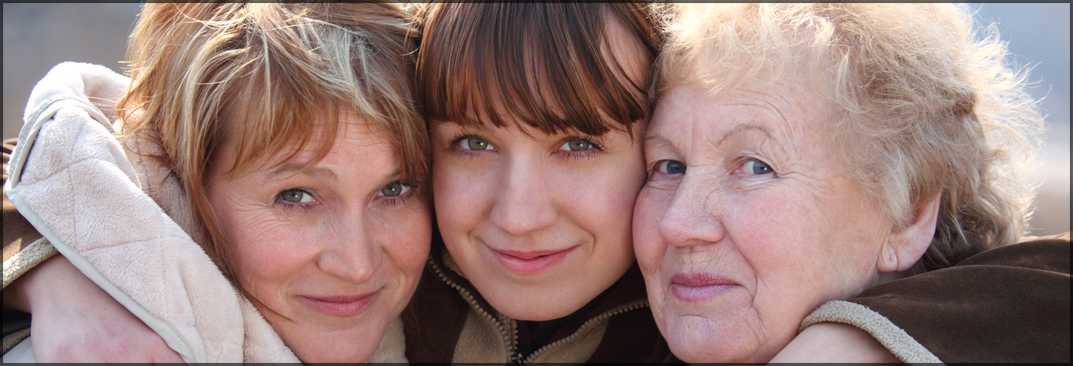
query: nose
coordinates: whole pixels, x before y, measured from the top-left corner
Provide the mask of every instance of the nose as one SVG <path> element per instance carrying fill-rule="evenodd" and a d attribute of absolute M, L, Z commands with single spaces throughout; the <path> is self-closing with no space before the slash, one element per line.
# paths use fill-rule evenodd
<path fill-rule="evenodd" d="M 512 235 L 524 235 L 548 226 L 555 222 L 557 214 L 545 177 L 544 171 L 537 157 L 515 156 L 501 167 L 503 175 L 490 214 L 490 221 L 504 231 Z"/>
<path fill-rule="evenodd" d="M 369 229 L 364 222 L 348 220 L 351 224 L 330 230 L 328 235 L 335 237 L 323 239 L 327 246 L 321 253 L 318 260 L 318 266 L 327 273 L 342 280 L 352 283 L 363 283 L 371 279 L 381 265 L 383 253 L 380 246 L 372 235 L 369 235 Z"/>
<path fill-rule="evenodd" d="M 669 246 L 686 247 L 714 244 L 723 239 L 726 233 L 722 220 L 722 214 L 718 200 L 718 192 L 709 185 L 691 181 L 687 175 L 678 187 L 658 226 L 660 235 L 664 238 Z"/>

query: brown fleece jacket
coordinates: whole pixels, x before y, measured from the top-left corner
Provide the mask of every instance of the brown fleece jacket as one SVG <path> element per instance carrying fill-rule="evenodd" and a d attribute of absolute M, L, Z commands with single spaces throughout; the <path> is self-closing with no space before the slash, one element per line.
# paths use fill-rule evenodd
<path fill-rule="evenodd" d="M 1019 244 L 1003 246 L 973 255 L 953 266 L 916 275 L 870 288 L 851 300 L 829 302 L 813 313 L 803 322 L 802 328 L 820 322 L 833 322 L 849 324 L 865 330 L 904 362 L 939 362 L 954 363 L 977 362 L 1003 362 L 1024 363 L 1057 362 L 1069 363 L 1071 355 L 1070 318 L 1071 279 L 1070 272 L 1070 238 L 1068 234 L 1033 239 Z"/>
<path fill-rule="evenodd" d="M 643 281 L 636 265 L 607 290 L 575 314 L 552 322 L 542 341 L 519 339 L 527 334 L 518 332 L 518 322 L 495 311 L 456 269 L 437 238 L 416 294 L 402 316 L 406 338 L 407 359 L 413 362 L 455 362 L 528 363 L 532 362 L 577 363 L 639 362 L 648 363 L 676 362 L 666 343 L 660 335 L 647 305 Z M 519 349 L 519 345 L 529 341 L 536 341 L 530 353 Z"/>

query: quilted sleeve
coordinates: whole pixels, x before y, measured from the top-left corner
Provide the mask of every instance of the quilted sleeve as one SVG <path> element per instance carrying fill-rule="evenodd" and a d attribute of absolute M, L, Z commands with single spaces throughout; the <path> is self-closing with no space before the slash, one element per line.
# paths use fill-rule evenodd
<path fill-rule="evenodd" d="M 16 211 L 15 207 L 5 194 L 3 198 L 2 213 L 3 274 L 3 288 L 7 288 L 7 286 L 34 267 L 57 253 L 50 243 Z M 1 185 L 8 180 L 9 162 L 16 143 L 16 139 L 3 140 L 3 171 Z"/>

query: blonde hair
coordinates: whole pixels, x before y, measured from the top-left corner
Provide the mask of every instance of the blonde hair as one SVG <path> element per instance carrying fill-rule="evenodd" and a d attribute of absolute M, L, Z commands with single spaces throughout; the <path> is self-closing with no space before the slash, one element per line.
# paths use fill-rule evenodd
<path fill-rule="evenodd" d="M 1006 49 L 993 26 L 980 38 L 972 32 L 972 16 L 965 6 L 946 4 L 694 4 L 658 7 L 666 40 L 659 64 L 657 93 L 679 85 L 698 85 L 715 94 L 749 80 L 776 80 L 791 73 L 808 75 L 810 70 L 828 89 L 823 94 L 838 107 L 841 117 L 835 126 L 837 146 L 850 146 L 859 181 L 882 202 L 888 216 L 904 226 L 922 200 L 937 193 L 942 193 L 936 234 L 920 265 L 925 269 L 944 267 L 980 250 L 1017 241 L 1024 233 L 1035 186 L 1024 179 L 1024 169 L 1037 150 L 1043 119 L 1033 99 L 1024 91 L 1025 70 L 1015 71 L 1006 65 Z"/>
<path fill-rule="evenodd" d="M 129 41 L 128 57 L 132 82 L 128 92 L 117 105 L 127 136 L 146 132 L 161 144 L 164 156 L 157 156 L 173 170 L 186 194 L 198 223 L 204 228 L 202 247 L 232 280 L 227 251 L 205 192 L 205 184 L 214 153 L 224 141 L 237 144 L 237 155 L 230 172 L 242 172 L 265 157 L 292 157 L 318 136 L 318 159 L 329 153 L 339 126 L 338 113 L 354 110 L 360 118 L 388 132 L 396 146 L 407 178 L 420 180 L 428 173 L 428 131 L 412 97 L 413 42 L 408 36 L 411 25 L 401 7 L 385 4 L 267 4 L 211 3 L 179 4 L 145 4 Z M 327 123 L 323 128 L 314 129 L 314 121 Z"/>

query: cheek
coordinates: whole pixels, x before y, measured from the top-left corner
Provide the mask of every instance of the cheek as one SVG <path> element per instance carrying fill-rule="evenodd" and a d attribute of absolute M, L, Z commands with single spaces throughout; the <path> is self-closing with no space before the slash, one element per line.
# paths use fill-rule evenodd
<path fill-rule="evenodd" d="M 658 229 L 658 223 L 664 215 L 671 198 L 671 192 L 645 189 L 638 195 L 633 214 L 633 230 L 634 248 L 637 260 L 646 277 L 655 276 L 666 250 L 666 243 L 661 239 Z"/>
<path fill-rule="evenodd" d="M 768 191 L 737 195 L 725 200 L 728 209 L 724 221 L 727 231 L 755 277 L 753 287 L 753 303 L 768 332 L 768 339 L 778 343 L 794 334 L 800 321 L 817 306 L 834 295 L 841 286 L 839 277 L 843 270 L 837 263 L 845 254 L 833 251 L 828 233 L 845 228 L 830 223 L 824 203 L 790 191 L 773 189 Z"/>
<path fill-rule="evenodd" d="M 236 225 L 231 225 L 229 239 L 227 243 L 234 271 L 242 287 L 259 300 L 270 306 L 275 303 L 274 298 L 283 295 L 290 280 L 306 266 L 312 263 L 316 253 L 316 248 L 309 244 L 316 241 L 317 235 L 308 231 L 294 230 L 294 226 L 260 215 L 249 215 Z"/>
<path fill-rule="evenodd" d="M 625 153 L 597 161 L 592 165 L 573 166 L 553 170 L 551 174 L 546 175 L 548 187 L 554 187 L 554 194 L 562 211 L 595 234 L 598 242 L 610 242 L 623 243 L 627 248 L 632 240 L 631 233 L 632 212 L 644 178 L 643 166 L 639 156 Z"/>
<path fill-rule="evenodd" d="M 494 198 L 494 172 L 489 169 L 477 169 L 467 164 L 457 163 L 453 157 L 437 161 L 434 165 L 432 190 L 437 222 L 446 243 L 456 242 L 448 237 L 456 235 L 463 235 L 479 223 L 482 219 L 483 213 L 487 212 L 487 207 Z"/>
<path fill-rule="evenodd" d="M 405 207 L 391 209 L 385 214 L 375 240 L 383 245 L 385 251 L 395 265 L 407 279 L 416 281 L 420 275 L 428 255 L 431 239 L 431 230 L 430 214 L 427 203 L 417 197 L 412 197 L 413 202 L 408 203 Z"/>

